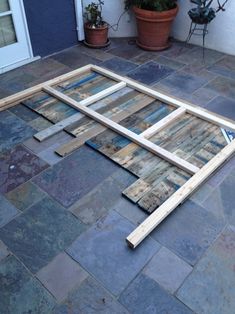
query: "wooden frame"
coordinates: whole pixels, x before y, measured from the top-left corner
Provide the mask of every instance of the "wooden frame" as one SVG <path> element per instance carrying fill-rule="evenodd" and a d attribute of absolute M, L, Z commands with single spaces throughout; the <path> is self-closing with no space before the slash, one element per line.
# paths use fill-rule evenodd
<path fill-rule="evenodd" d="M 137 247 L 150 232 L 157 226 L 181 203 L 191 194 L 217 169 L 228 159 L 235 153 L 235 139 L 223 149 L 204 166 L 200 169 L 192 164 L 147 140 L 161 130 L 186 113 L 186 112 L 224 128 L 235 131 L 235 122 L 197 107 L 191 104 L 153 90 L 128 78 L 123 77 L 97 66 L 92 65 L 88 65 L 84 67 L 61 76 L 0 100 L 0 111 L 7 109 L 41 91 L 48 93 L 54 97 L 79 110 L 79 113 L 75 114 L 43 131 L 39 132 L 35 137 L 41 141 L 58 132 L 78 119 L 81 113 L 91 118 L 99 123 L 103 126 L 109 128 L 134 142 L 144 148 L 182 169 L 194 175 L 193 176 L 129 235 L 126 240 L 129 246 L 133 248 Z M 178 108 L 160 121 L 139 135 L 131 131 L 91 109 L 88 106 L 119 90 L 126 86 L 130 87 L 146 95 Z M 111 87 L 80 102 L 78 102 L 53 88 L 51 86 L 75 77 L 80 74 L 88 72 L 93 71 L 119 82 Z"/>

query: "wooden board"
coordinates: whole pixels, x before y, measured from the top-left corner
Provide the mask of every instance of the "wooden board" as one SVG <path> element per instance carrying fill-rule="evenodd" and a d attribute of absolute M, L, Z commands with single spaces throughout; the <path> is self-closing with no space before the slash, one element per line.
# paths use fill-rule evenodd
<path fill-rule="evenodd" d="M 137 181 L 123 191 L 124 195 L 151 214 L 142 224 L 127 237 L 128 244 L 134 248 L 164 219 L 219 167 L 235 153 L 235 141 L 227 145 L 219 127 L 235 131 L 235 123 L 230 120 L 209 112 L 191 104 L 153 90 L 128 78 L 120 76 L 97 66 L 89 65 L 6 98 L 0 101 L 0 110 L 4 110 L 21 102 L 55 124 L 51 127 L 43 131 L 45 135 L 37 137 L 42 141 L 52 134 L 64 129 L 76 137 L 73 141 L 58 149 L 66 154 L 74 150 L 85 142 L 137 176 Z"/>

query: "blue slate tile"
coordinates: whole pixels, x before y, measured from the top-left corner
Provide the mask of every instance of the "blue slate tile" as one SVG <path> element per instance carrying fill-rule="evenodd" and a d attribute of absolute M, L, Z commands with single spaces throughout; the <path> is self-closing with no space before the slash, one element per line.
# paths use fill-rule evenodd
<path fill-rule="evenodd" d="M 160 247 L 158 243 L 151 239 L 146 239 L 144 243 L 134 251 L 129 248 L 125 242 L 125 237 L 135 228 L 132 224 L 115 212 L 111 212 L 107 217 L 101 220 L 76 240 L 67 251 L 70 256 L 78 262 L 90 273 L 109 290 L 115 295 L 120 294 L 130 282 L 157 251 Z"/>
<path fill-rule="evenodd" d="M 77 219 L 64 209 L 57 203 L 49 198 L 44 198 L 43 200 L 34 205 L 15 219 L 0 229 L 0 238 L 9 248 L 28 268 L 32 272 L 36 272 L 43 267 L 55 256 L 71 244 L 84 230 L 84 225 Z"/>
<path fill-rule="evenodd" d="M 124 305 L 130 313 L 141 314 L 147 314 L 151 313 L 158 314 L 166 313 L 179 314 L 190 314 L 194 313 L 189 309 L 182 303 L 174 297 L 170 295 L 164 290 L 153 280 L 142 274 L 134 280 L 121 296 L 119 299 L 120 303 Z"/>
<path fill-rule="evenodd" d="M 27 313 L 40 313 L 42 314 L 51 313 L 51 311 L 56 304 L 54 299 L 47 291 L 26 269 L 14 256 L 9 256 L 0 263 L 0 309 L 1 313 L 7 314 L 8 313 L 12 314 Z"/>
<path fill-rule="evenodd" d="M 6 198 L 17 208 L 23 211 L 24 210 L 31 206 L 45 197 L 45 193 L 42 191 L 35 185 L 32 182 L 28 181 L 15 189 L 6 194 L 5 195 Z"/>
<path fill-rule="evenodd" d="M 217 236 L 225 224 L 219 220 L 212 214 L 208 212 L 200 206 L 191 201 L 188 201 L 181 206 L 180 206 L 151 233 L 152 237 L 184 259 L 187 263 L 194 265 L 200 258 Z"/>
<path fill-rule="evenodd" d="M 0 167 L 1 171 L 0 182 L 0 192 L 5 193 L 9 192 L 30 179 L 48 167 L 48 164 L 43 161 L 33 154 L 22 145 L 19 145 L 14 148 L 6 153 L 7 154 L 0 155 Z"/>
<path fill-rule="evenodd" d="M 37 113 L 31 110 L 25 106 L 21 104 L 15 106 L 10 108 L 9 111 L 13 113 L 21 119 L 25 121 L 26 122 L 28 122 L 38 118 L 40 116 Z"/>
<path fill-rule="evenodd" d="M 192 93 L 207 83 L 206 79 L 195 76 L 185 73 L 181 71 L 182 72 L 177 72 L 173 74 L 161 81 L 161 84 L 164 85 L 174 91 L 175 90 L 181 90 L 187 93 Z"/>
<path fill-rule="evenodd" d="M 208 110 L 212 111 L 216 113 L 224 116 L 231 119 L 235 120 L 235 101 L 232 99 L 227 98 L 222 96 L 219 96 L 209 102 L 205 107 Z"/>
<path fill-rule="evenodd" d="M 125 74 L 129 72 L 130 71 L 134 70 L 137 66 L 135 63 L 128 61 L 124 59 L 118 57 L 114 57 L 114 58 L 108 60 L 102 63 L 101 64 L 100 66 L 107 68 L 110 70 L 120 74 Z"/>
<path fill-rule="evenodd" d="M 167 66 L 159 64 L 156 62 L 151 61 L 139 67 L 135 70 L 132 71 L 127 75 L 131 78 L 145 84 L 151 84 L 155 83 L 173 73 L 175 71 L 174 70 Z"/>
<path fill-rule="evenodd" d="M 118 302 L 97 282 L 91 278 L 87 278 L 80 286 L 80 287 L 73 291 L 66 300 L 62 304 L 57 306 L 53 312 L 55 314 L 73 314 L 77 313 L 88 314 L 95 314 L 99 313 L 106 314 L 128 314 L 129 312 Z"/>
<path fill-rule="evenodd" d="M 219 237 L 213 246 L 208 250 L 203 258 L 199 262 L 192 273 L 186 280 L 177 293 L 177 297 L 194 311 L 201 314 L 229 314 L 234 313 L 235 305 L 235 280 L 234 271 L 235 249 L 235 231 L 234 227 L 228 227 Z"/>
<path fill-rule="evenodd" d="M 16 216 L 19 212 L 4 196 L 0 194 L 0 227 L 1 227 L 6 224 Z"/>
<path fill-rule="evenodd" d="M 0 111 L 0 153 L 1 153 L 9 149 L 31 137 L 36 133 L 36 131 L 19 118 L 15 116 L 15 115 L 11 113 L 6 111 L 2 111 L 1 113 Z"/>
<path fill-rule="evenodd" d="M 168 291 L 172 294 L 177 290 L 192 270 L 192 267 L 185 262 L 169 250 L 164 247 L 163 246 L 151 260 L 148 264 L 143 271 L 145 275 L 159 283 L 164 289 Z"/>
<path fill-rule="evenodd" d="M 225 223 L 233 224 L 235 227 L 235 212 L 234 208 L 235 198 L 234 192 L 235 180 L 235 169 L 229 171 L 231 171 L 231 175 L 227 176 L 224 180 L 208 197 L 202 204 L 203 207 L 208 211 L 214 214 L 219 220 L 224 222 Z"/>
<path fill-rule="evenodd" d="M 84 146 L 75 152 L 35 178 L 33 181 L 40 187 L 64 206 L 68 207 L 72 205 L 80 199 L 111 174 L 119 168 L 112 162 L 90 148 Z"/>

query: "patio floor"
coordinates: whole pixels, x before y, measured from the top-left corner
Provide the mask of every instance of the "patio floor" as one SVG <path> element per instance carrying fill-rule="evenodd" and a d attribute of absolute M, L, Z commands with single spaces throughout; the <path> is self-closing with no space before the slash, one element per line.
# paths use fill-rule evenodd
<path fill-rule="evenodd" d="M 61 158 L 54 154 L 55 148 L 70 139 L 70 135 L 63 132 L 40 144 L 32 138 L 34 133 L 49 126 L 50 122 L 20 104 L 0 114 L 0 297 L 0 313 L 6 314 L 39 313 L 130 313 L 134 314 L 165 313 L 232 314 L 235 308 L 235 198 L 234 194 L 235 178 L 235 157 L 228 162 L 195 193 L 190 199 L 180 206 L 134 251 L 125 246 L 125 238 L 147 215 L 137 207 L 121 196 L 121 191 L 135 180 L 133 176 L 106 158 L 85 145 L 67 157 Z M 235 120 L 235 57 L 206 49 L 204 62 L 201 47 L 174 42 L 169 50 L 158 52 L 145 52 L 134 45 L 132 39 L 113 39 L 110 47 L 103 50 L 92 50 L 80 45 L 12 71 L 0 76 L 0 98 L 16 92 L 90 63 L 97 64 L 188 101 Z"/>

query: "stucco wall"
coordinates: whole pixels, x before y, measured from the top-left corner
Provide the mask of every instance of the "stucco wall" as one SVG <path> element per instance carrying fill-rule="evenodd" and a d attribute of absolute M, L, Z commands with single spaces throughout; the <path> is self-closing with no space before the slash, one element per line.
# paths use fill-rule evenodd
<path fill-rule="evenodd" d="M 212 49 L 235 55 L 235 0 L 229 0 L 226 6 L 226 11 L 224 12 L 220 11 L 215 19 L 209 24 L 208 28 L 209 32 L 206 38 L 206 46 Z M 180 7 L 179 13 L 175 21 L 172 33 L 174 37 L 180 40 L 184 40 L 187 36 L 190 24 L 190 20 L 187 13 L 189 9 L 193 6 L 189 0 L 178 0 Z M 191 42 L 197 44 L 201 45 L 202 39 L 196 36 L 193 36 Z M 215 8 L 218 2 L 214 0 Z M 223 0 L 221 0 L 222 4 Z"/>
<path fill-rule="evenodd" d="M 209 48 L 235 55 L 235 0 L 229 0 L 226 6 L 226 12 L 219 12 L 215 20 L 213 20 L 209 26 L 209 33 L 206 39 L 206 46 Z M 180 10 L 172 29 L 172 34 L 176 39 L 185 40 L 187 36 L 190 24 L 190 20 L 187 13 L 189 9 L 193 6 L 189 0 L 178 0 Z M 117 23 L 116 22 L 123 11 L 124 5 L 122 0 L 104 0 L 105 4 L 103 14 L 104 18 L 111 24 Z M 110 30 L 110 37 L 120 37 L 135 36 L 136 32 L 135 19 L 132 15 L 125 15 L 122 18 L 119 29 L 116 33 Z M 200 45 L 202 44 L 202 40 L 195 35 L 190 42 Z M 92 1 L 88 0 L 83 0 L 84 6 Z M 214 0 L 214 5 L 217 6 L 217 1 Z"/>
<path fill-rule="evenodd" d="M 111 25 L 112 25 L 116 24 L 121 14 L 123 13 L 124 9 L 124 0 L 104 0 L 103 14 L 103 18 Z M 118 31 L 114 31 L 110 28 L 109 35 L 111 37 L 124 37 L 135 36 L 136 34 L 136 27 L 135 18 L 132 13 L 132 12 L 123 15 L 119 24 L 119 26 Z M 92 1 L 90 0 L 83 0 L 83 7 L 84 7 Z"/>

